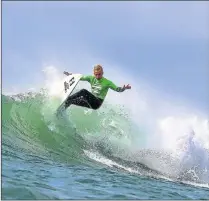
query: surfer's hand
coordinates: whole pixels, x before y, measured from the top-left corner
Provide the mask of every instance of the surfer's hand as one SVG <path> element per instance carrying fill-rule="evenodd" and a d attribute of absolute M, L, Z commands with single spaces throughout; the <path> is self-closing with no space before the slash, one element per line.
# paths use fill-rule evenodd
<path fill-rule="evenodd" d="M 64 71 L 63 73 L 68 76 L 72 74 L 73 73 L 71 73 Z"/>
<path fill-rule="evenodd" d="M 126 89 L 131 89 L 131 87 L 128 83 L 128 85 L 124 85 L 123 88 Z"/>

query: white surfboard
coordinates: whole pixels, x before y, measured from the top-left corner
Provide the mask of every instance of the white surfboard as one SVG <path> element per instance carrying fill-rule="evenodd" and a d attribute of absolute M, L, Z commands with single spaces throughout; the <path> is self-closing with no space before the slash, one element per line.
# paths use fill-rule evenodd
<path fill-rule="evenodd" d="M 63 82 L 62 97 L 61 105 L 58 107 L 57 112 L 59 112 L 59 111 L 64 109 L 64 105 L 68 98 L 72 93 L 75 88 L 80 80 L 80 79 L 82 76 L 82 74 L 72 74 L 70 75 L 65 77 L 62 82 Z"/>

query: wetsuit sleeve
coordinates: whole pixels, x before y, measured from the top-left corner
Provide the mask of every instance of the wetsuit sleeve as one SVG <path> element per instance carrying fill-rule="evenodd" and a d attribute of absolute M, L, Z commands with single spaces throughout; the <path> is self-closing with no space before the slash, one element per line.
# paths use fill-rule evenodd
<path fill-rule="evenodd" d="M 109 88 L 110 88 L 115 91 L 119 92 L 123 92 L 125 89 L 121 87 L 116 86 L 113 82 L 109 81 Z"/>
<path fill-rule="evenodd" d="M 91 81 L 91 77 L 93 76 L 83 76 L 79 79 L 83 81 L 87 81 L 90 82 Z"/>

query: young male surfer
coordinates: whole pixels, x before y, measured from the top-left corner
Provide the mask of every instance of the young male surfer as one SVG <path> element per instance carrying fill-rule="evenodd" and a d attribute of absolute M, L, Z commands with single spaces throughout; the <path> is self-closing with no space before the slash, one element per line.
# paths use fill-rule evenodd
<path fill-rule="evenodd" d="M 127 89 L 131 89 L 131 87 L 129 84 L 122 87 L 120 87 L 116 86 L 113 82 L 103 77 L 103 67 L 100 65 L 95 65 L 93 70 L 94 74 L 95 75 L 83 76 L 82 76 L 80 80 L 84 81 L 88 81 L 91 85 L 91 89 L 92 93 L 85 89 L 82 89 L 68 98 L 65 104 L 66 109 L 72 104 L 79 106 L 90 108 L 95 110 L 99 108 L 102 104 L 107 94 L 109 88 L 117 92 L 122 92 L 126 90 Z M 72 74 L 65 71 L 64 70 L 64 74 L 68 76 L 68 75 Z"/>

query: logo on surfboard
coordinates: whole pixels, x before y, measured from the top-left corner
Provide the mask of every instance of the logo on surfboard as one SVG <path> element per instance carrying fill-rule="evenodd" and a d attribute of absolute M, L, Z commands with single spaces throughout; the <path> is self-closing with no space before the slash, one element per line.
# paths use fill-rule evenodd
<path fill-rule="evenodd" d="M 69 83 L 65 81 L 64 84 L 65 94 L 69 88 L 69 86 L 73 85 L 75 83 L 75 79 L 73 76 L 69 81 Z"/>

